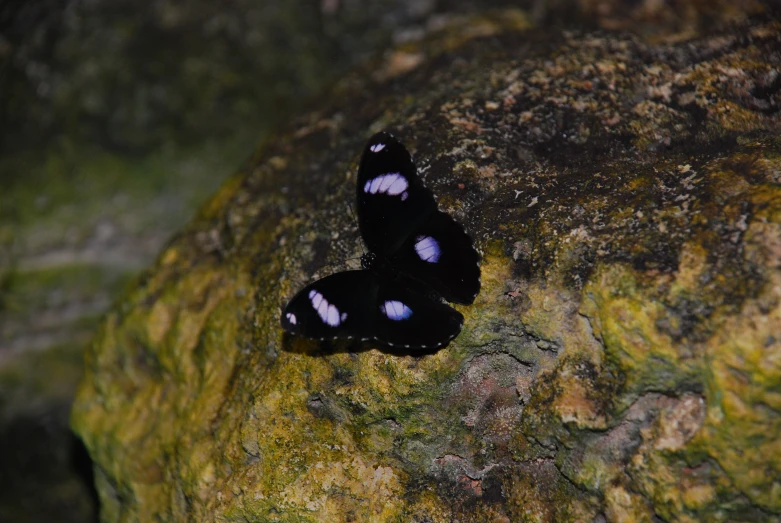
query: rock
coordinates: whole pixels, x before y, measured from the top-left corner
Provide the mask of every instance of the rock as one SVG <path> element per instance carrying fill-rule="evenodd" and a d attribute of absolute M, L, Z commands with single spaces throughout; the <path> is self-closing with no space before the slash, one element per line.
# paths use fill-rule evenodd
<path fill-rule="evenodd" d="M 0 10 L 0 130 L 0 380 L 0 461 L 7 472 L 0 475 L 0 521 L 91 521 L 97 509 L 90 491 L 89 467 L 80 466 L 85 451 L 74 443 L 67 421 L 85 347 L 108 307 L 154 258 L 171 235 L 190 219 L 196 207 L 222 183 L 266 132 L 337 77 L 351 63 L 385 48 L 390 42 L 414 39 L 429 24 L 476 6 L 465 2 L 457 8 L 414 0 L 399 2 L 259 2 L 241 0 L 227 4 L 201 0 L 169 2 L 39 0 L 1 3 Z"/>
<path fill-rule="evenodd" d="M 345 77 L 318 111 L 303 116 L 261 149 L 246 172 L 228 181 L 106 318 L 86 357 L 86 372 L 74 404 L 72 423 L 92 456 L 104 520 L 417 521 L 765 521 L 781 517 L 781 262 L 780 25 L 759 17 L 720 33 L 677 43 L 654 43 L 628 35 L 528 32 L 523 13 L 510 11 L 465 28 L 447 29 Z M 459 219 L 483 252 L 482 290 L 473 306 L 458 308 L 467 318 L 461 335 L 445 349 L 426 355 L 388 353 L 373 346 L 327 345 L 283 336 L 278 321 L 280 307 L 305 283 L 346 267 L 362 252 L 347 205 L 352 202 L 358 156 L 369 134 L 388 128 L 405 142 L 442 209 Z"/>

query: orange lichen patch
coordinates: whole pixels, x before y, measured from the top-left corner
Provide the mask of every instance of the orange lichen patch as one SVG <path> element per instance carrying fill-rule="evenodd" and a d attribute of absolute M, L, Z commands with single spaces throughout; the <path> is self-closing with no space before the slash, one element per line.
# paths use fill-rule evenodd
<path fill-rule="evenodd" d="M 576 370 L 567 365 L 557 376 L 557 384 L 562 393 L 555 398 L 552 408 L 558 415 L 563 423 L 571 423 L 580 428 L 587 428 L 595 430 L 604 430 L 607 426 L 607 421 L 604 412 L 600 412 L 601 408 L 590 396 L 593 394 L 591 384 L 579 377 Z"/>
<path fill-rule="evenodd" d="M 480 134 L 482 131 L 479 121 L 475 119 L 469 115 L 460 115 L 457 113 L 451 113 L 448 119 L 451 124 L 459 127 L 465 130 L 473 133 Z"/>
<path fill-rule="evenodd" d="M 492 164 L 491 165 L 481 166 L 478 170 L 480 176 L 486 178 L 491 178 L 497 175 L 497 167 Z"/>

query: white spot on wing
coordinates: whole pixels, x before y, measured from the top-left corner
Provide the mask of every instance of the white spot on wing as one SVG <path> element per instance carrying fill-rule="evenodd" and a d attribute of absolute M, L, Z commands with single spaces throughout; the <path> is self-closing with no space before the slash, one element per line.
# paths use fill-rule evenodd
<path fill-rule="evenodd" d="M 405 178 L 399 175 L 398 174 L 396 178 L 387 189 L 388 194 L 393 195 L 398 195 L 404 192 L 407 188 L 408 184 Z"/>
<path fill-rule="evenodd" d="M 319 295 L 321 299 L 315 307 L 319 315 L 323 321 L 327 322 L 328 310 L 328 302 L 320 295 Z"/>
<path fill-rule="evenodd" d="M 385 145 L 381 143 L 379 143 L 370 147 L 371 152 L 377 153 L 381 151 L 385 148 Z"/>
<path fill-rule="evenodd" d="M 340 314 L 336 307 L 332 304 L 327 307 L 327 319 L 325 320 L 329 325 L 334 326 L 338 325 L 340 322 Z"/>
<path fill-rule="evenodd" d="M 323 322 L 332 327 L 336 327 L 340 325 L 343 320 L 347 317 L 346 313 L 341 313 L 335 305 L 331 304 L 324 298 L 322 294 L 312 289 L 309 294 L 310 301 L 313 307 L 316 311 Z"/>
<path fill-rule="evenodd" d="M 408 195 L 406 191 L 409 185 L 407 179 L 399 173 L 388 173 L 376 177 L 366 182 L 364 186 L 364 192 L 373 194 L 382 193 L 393 196 L 402 195 L 402 200 L 406 200 Z"/>
<path fill-rule="evenodd" d="M 383 193 L 388 193 L 391 186 L 397 179 L 399 175 L 395 174 L 390 174 L 380 177 L 382 181 L 377 191 Z"/>
<path fill-rule="evenodd" d="M 408 306 L 401 302 L 396 300 L 389 300 L 384 302 L 385 303 L 379 307 L 381 311 L 385 316 L 394 321 L 398 321 L 405 320 L 411 317 L 412 311 Z"/>
<path fill-rule="evenodd" d="M 296 325 L 297 323 L 297 319 L 294 313 L 287 313 L 286 316 L 288 320 L 292 325 Z"/>
<path fill-rule="evenodd" d="M 314 296 L 310 295 L 310 298 L 315 309 L 319 308 L 322 302 L 323 296 L 319 293 L 315 292 Z"/>
<path fill-rule="evenodd" d="M 431 263 L 437 263 L 441 255 L 441 250 L 437 241 L 433 238 L 429 236 L 425 236 L 421 235 L 416 237 L 416 242 L 414 246 L 416 252 L 422 260 Z"/>

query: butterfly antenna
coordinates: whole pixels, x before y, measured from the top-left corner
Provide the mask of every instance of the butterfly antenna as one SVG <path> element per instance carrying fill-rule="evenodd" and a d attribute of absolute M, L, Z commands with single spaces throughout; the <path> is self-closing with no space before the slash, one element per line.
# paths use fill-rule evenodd
<path fill-rule="evenodd" d="M 348 202 L 348 206 L 357 228 L 359 228 L 359 224 L 358 223 L 357 218 L 351 204 L 349 203 Z M 363 254 L 365 254 L 365 251 L 363 247 L 363 240 L 361 237 L 361 241 L 359 243 L 360 246 Z"/>

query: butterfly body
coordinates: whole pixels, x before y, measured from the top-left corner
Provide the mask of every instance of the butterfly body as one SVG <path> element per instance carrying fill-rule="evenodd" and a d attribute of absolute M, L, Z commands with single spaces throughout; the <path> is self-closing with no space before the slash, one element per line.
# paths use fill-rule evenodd
<path fill-rule="evenodd" d="M 345 339 L 375 340 L 392 347 L 415 348 L 436 348 L 445 345 L 460 332 L 464 317 L 459 312 L 440 301 L 438 296 L 453 302 L 471 304 L 480 289 L 479 257 L 466 233 L 450 216 L 438 210 L 434 197 L 418 177 L 410 155 L 404 146 L 388 133 L 378 133 L 369 140 L 361 159 L 356 187 L 359 228 L 370 252 L 361 257 L 363 270 L 339 272 L 312 283 L 293 297 L 282 313 L 281 324 L 286 331 L 317 339 Z"/>

